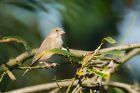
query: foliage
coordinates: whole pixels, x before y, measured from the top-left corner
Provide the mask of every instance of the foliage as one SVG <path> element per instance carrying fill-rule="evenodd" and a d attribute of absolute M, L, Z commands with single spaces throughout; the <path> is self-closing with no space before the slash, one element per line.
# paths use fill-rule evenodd
<path fill-rule="evenodd" d="M 99 84 L 105 80 L 106 83 L 110 78 L 111 75 L 115 68 L 115 64 L 118 64 L 116 58 L 124 56 L 121 51 L 117 50 L 107 52 L 100 54 L 99 51 L 100 50 L 102 45 L 103 45 L 105 41 L 111 44 L 114 44 L 115 42 L 115 40 L 110 37 L 107 37 L 103 39 L 100 45 L 93 53 L 89 53 L 84 56 L 78 56 L 74 54 L 67 50 L 63 49 L 59 49 L 55 48 L 43 51 L 44 52 L 40 53 L 38 57 L 45 56 L 47 56 L 49 54 L 60 55 L 66 57 L 73 62 L 68 64 L 74 64 L 75 60 L 74 58 L 78 59 L 80 60 L 76 60 L 77 62 L 76 64 L 80 65 L 80 66 L 77 70 L 75 77 L 73 78 L 71 83 L 68 88 L 66 93 L 70 93 L 68 92 L 70 91 L 74 81 L 76 80 L 74 79 L 82 80 L 82 79 L 86 80 L 90 79 L 89 75 L 92 75 L 92 78 L 96 77 L 101 80 L 96 83 L 97 82 L 91 82 L 88 84 L 93 85 L 99 83 Z M 6 74 L 10 77 L 11 80 L 15 80 L 16 78 L 14 74 L 10 71 L 11 69 L 12 71 L 13 67 L 9 67 L 11 66 L 7 64 L 5 65 L 4 63 L 1 69 L 1 76 L 0 80 L 2 80 Z M 3 37 L 0 41 L 1 42 L 5 42 L 14 41 L 22 43 L 26 46 L 24 47 L 28 46 L 26 45 L 27 43 L 22 39 L 13 37 Z M 34 69 L 40 68 L 42 69 L 47 67 L 45 66 L 38 66 L 40 65 L 33 67 L 23 67 L 21 63 L 19 64 L 21 65 L 17 65 L 14 69 L 18 68 L 21 69 L 29 69 L 27 68 Z M 79 86 L 80 82 L 74 89 L 73 91 L 77 91 L 77 88 L 81 86 Z M 99 90 L 93 89 L 93 91 L 101 91 Z M 29 53 L 30 55 L 30 50 Z M 108 55 L 109 53 L 109 57 Z M 115 54 L 115 58 L 114 56 Z M 60 65 L 62 65 L 61 63 Z M 82 85 L 82 82 L 81 83 Z"/>
<path fill-rule="evenodd" d="M 72 77 L 75 69 L 75 62 L 76 66 L 77 73 L 76 71 L 75 79 L 82 79 L 90 79 L 94 74 L 99 79 L 101 78 L 106 80 L 107 82 L 110 77 L 110 73 L 111 74 L 114 67 L 113 66 L 120 63 L 115 61 L 125 56 L 124 52 L 117 50 L 109 51 L 104 53 L 98 54 L 99 50 L 103 47 L 103 43 L 107 42 L 113 45 L 116 41 L 109 37 L 108 37 L 101 40 L 102 37 L 116 35 L 116 29 L 115 25 L 117 21 L 116 16 L 111 8 L 113 1 L 108 0 L 102 1 L 104 0 L 87 0 L 89 1 L 73 0 L 68 1 L 66 0 L 0 0 L 0 51 L 0 60 L 1 68 L 0 66 L 1 77 L 0 90 L 5 91 L 25 86 L 30 85 L 47 82 L 52 80 L 53 76 L 57 74 L 58 78 L 63 79 Z M 52 8 L 55 4 L 57 6 L 58 10 L 61 14 L 62 18 L 62 24 L 69 35 L 68 34 L 68 39 L 67 45 L 70 47 L 87 50 L 96 50 L 96 52 L 81 56 L 76 55 L 67 50 L 59 49 L 55 49 L 47 50 L 40 56 L 50 53 L 60 55 L 65 57 L 71 61 L 65 64 L 72 64 L 72 66 L 64 66 L 65 69 L 61 69 L 59 73 L 58 70 L 47 70 L 48 72 L 46 75 L 46 70 L 33 71 L 31 74 L 24 77 L 20 77 L 23 72 L 21 70 L 29 68 L 34 69 L 41 68 L 45 68 L 45 66 L 40 66 L 30 67 L 26 64 L 30 64 L 31 60 L 24 60 L 25 65 L 24 63 L 19 64 L 14 67 L 7 67 L 6 62 L 10 62 L 15 61 L 13 58 L 26 50 L 31 55 L 31 47 L 39 47 L 41 40 L 41 36 L 39 30 L 38 24 L 39 24 L 37 15 L 38 11 L 44 11 L 46 14 L 49 10 L 50 12 L 49 8 L 44 7 L 45 4 L 49 4 Z M 13 80 L 17 79 L 15 83 L 7 78 L 7 74 L 9 78 Z M 20 44 L 24 45 L 24 49 Z M 17 13 L 17 10 L 22 11 Z M 19 37 L 13 37 L 17 35 Z M 86 36 L 88 38 L 82 38 Z M 21 69 L 19 70 L 14 70 L 15 69 Z M 14 42 L 18 42 L 18 44 Z M 98 42 L 101 41 L 101 45 L 100 42 Z M 51 74 L 54 73 L 56 74 Z M 129 75 L 124 75 L 127 76 Z M 90 84 L 93 85 L 95 84 Z M 73 86 L 71 89 L 72 90 Z"/>

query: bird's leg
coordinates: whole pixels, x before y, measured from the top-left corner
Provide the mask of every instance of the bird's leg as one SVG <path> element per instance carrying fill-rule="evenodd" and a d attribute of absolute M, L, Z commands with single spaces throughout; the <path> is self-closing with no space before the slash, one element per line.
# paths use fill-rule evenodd
<path fill-rule="evenodd" d="M 56 67 L 57 63 L 53 63 L 43 62 L 46 66 L 47 68 Z"/>

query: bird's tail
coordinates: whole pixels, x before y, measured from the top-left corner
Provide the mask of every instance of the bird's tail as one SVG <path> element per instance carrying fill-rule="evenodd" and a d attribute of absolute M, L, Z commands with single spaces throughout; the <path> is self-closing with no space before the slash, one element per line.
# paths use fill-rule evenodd
<path fill-rule="evenodd" d="M 32 62 L 29 67 L 30 67 L 34 66 L 39 59 L 43 56 L 43 55 L 42 51 L 41 53 L 35 55 Z M 23 76 L 32 68 L 29 68 L 26 70 L 25 71 L 22 76 Z"/>
<path fill-rule="evenodd" d="M 30 67 L 34 66 L 37 61 L 38 60 L 34 60 L 33 58 L 33 60 L 29 67 Z M 26 70 L 25 71 L 22 75 L 22 76 L 26 76 L 24 75 L 30 70 L 32 69 L 30 68 L 29 68 Z"/>

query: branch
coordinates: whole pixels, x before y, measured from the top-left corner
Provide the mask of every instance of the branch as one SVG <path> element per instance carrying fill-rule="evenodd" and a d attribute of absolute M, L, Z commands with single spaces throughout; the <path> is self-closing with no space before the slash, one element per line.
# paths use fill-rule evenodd
<path fill-rule="evenodd" d="M 116 46 L 108 48 L 100 49 L 99 52 L 100 54 L 103 53 L 114 50 L 125 50 L 129 49 L 140 48 L 140 43 L 134 43 L 132 44 L 128 44 Z M 80 50 L 70 49 L 70 52 L 78 56 L 80 56 L 90 53 L 95 52 L 93 51 L 86 51 Z"/>
<path fill-rule="evenodd" d="M 5 64 L 9 67 L 13 67 L 23 63 L 25 60 L 33 56 L 34 56 L 38 49 L 33 49 L 29 52 L 25 52 L 21 54 L 15 58 L 13 59 L 11 59 Z M 125 50 L 129 49 L 140 48 L 140 44 L 138 43 L 135 43 L 131 44 L 121 45 L 109 48 L 100 49 L 99 52 L 100 53 L 102 53 L 114 50 Z M 77 56 L 81 56 L 85 55 L 89 53 L 93 53 L 95 51 L 86 51 L 80 50 L 70 49 L 70 52 L 76 55 Z M 0 66 L 1 70 L 0 68 L 0 73 L 1 73 L 6 70 L 7 70 L 7 66 L 6 68 L 5 65 L 2 65 Z M 127 60 L 126 59 L 120 60 L 121 62 L 124 61 L 122 62 L 126 61 L 132 57 L 134 56 L 132 54 L 131 57 L 128 57 Z"/>
<path fill-rule="evenodd" d="M 137 55 L 140 54 L 140 48 L 136 48 L 138 49 L 131 50 L 127 55 L 126 53 L 125 57 L 121 58 L 123 59 L 118 60 L 119 63 L 124 64 L 125 63 L 132 58 Z M 115 64 L 114 67 L 111 72 L 113 73 L 118 69 L 115 69 L 122 65 L 118 64 Z"/>
<path fill-rule="evenodd" d="M 130 59 L 138 54 L 140 54 L 140 48 L 136 48 L 138 49 L 135 49 L 131 51 L 123 58 L 118 62 L 124 63 L 122 62 L 126 62 Z"/>
<path fill-rule="evenodd" d="M 120 88 L 127 91 L 129 93 L 139 93 L 140 91 L 140 87 L 139 89 L 135 89 L 134 86 L 128 84 L 117 82 L 112 82 L 108 83 L 105 83 L 103 84 L 108 86 Z"/>
<path fill-rule="evenodd" d="M 101 53 L 102 53 L 114 50 L 125 50 L 129 49 L 140 48 L 140 43 L 131 43 L 133 44 L 129 44 L 121 45 L 109 48 L 102 49 L 98 52 Z"/>
<path fill-rule="evenodd" d="M 55 88 L 57 89 L 54 89 L 48 93 L 59 93 L 60 89 L 59 88 Z"/>
<path fill-rule="evenodd" d="M 57 83 L 60 85 L 58 86 L 64 87 L 68 87 L 71 82 L 72 81 L 67 80 L 69 81 L 61 81 L 56 83 L 56 82 L 55 82 L 44 84 L 37 85 L 33 86 L 27 87 L 20 89 L 15 90 L 6 92 L 7 93 L 28 93 L 35 92 L 43 91 L 47 90 L 45 91 L 49 90 L 58 88 L 58 87 Z M 107 83 L 103 82 L 104 87 L 105 86 L 108 86 L 120 88 L 127 91 L 129 93 L 136 93 L 140 92 L 140 88 L 135 89 L 134 87 L 133 89 L 133 86 L 129 84 L 116 82 L 111 82 Z M 89 83 L 89 81 L 90 80 L 86 80 L 81 83 L 84 85 L 90 84 Z M 78 82 L 78 80 L 75 80 L 72 86 L 76 86 Z M 92 82 L 93 81 L 94 82 L 92 79 L 90 81 Z"/>
<path fill-rule="evenodd" d="M 21 54 L 15 58 L 14 59 L 10 59 L 6 64 L 11 67 L 17 65 L 21 64 L 22 62 L 31 57 L 34 56 L 38 49 L 31 49 L 33 50 L 29 52 L 25 52 Z"/>

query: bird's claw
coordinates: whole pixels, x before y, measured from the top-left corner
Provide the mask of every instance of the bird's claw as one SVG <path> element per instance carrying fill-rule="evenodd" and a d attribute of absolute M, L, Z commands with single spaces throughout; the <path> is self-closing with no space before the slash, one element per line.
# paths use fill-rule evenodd
<path fill-rule="evenodd" d="M 57 63 L 48 63 L 44 62 L 44 64 L 45 64 L 47 68 L 53 68 L 57 66 Z"/>

